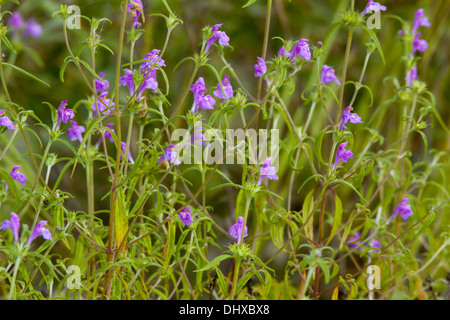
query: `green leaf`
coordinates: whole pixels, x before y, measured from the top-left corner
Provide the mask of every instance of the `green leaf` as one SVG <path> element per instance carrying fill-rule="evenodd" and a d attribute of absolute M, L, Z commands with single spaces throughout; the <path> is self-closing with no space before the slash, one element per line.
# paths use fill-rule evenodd
<path fill-rule="evenodd" d="M 426 155 L 428 148 L 428 143 L 426 135 L 421 131 L 417 130 L 414 130 L 420 134 L 423 140 L 424 144 L 424 151 L 422 157 L 420 161 L 421 162 L 423 161 Z"/>
<path fill-rule="evenodd" d="M 194 272 L 201 272 L 206 271 L 215 267 L 219 265 L 222 261 L 232 257 L 232 256 L 228 254 L 224 254 L 219 256 L 218 256 L 211 261 L 206 265 L 203 268 L 195 270 Z"/>
<path fill-rule="evenodd" d="M 326 165 L 325 161 L 323 160 L 322 153 L 322 144 L 326 129 L 322 129 L 316 137 L 314 141 L 314 152 L 317 158 L 321 164 Z"/>
<path fill-rule="evenodd" d="M 329 39 L 335 30 L 339 27 L 345 23 L 343 21 L 339 21 L 334 23 L 333 23 L 328 29 L 326 33 L 323 42 L 323 44 L 325 47 Z"/>
<path fill-rule="evenodd" d="M 367 204 L 368 202 L 362 195 L 353 185 L 346 181 L 341 179 L 339 179 L 335 180 L 335 181 L 348 186 L 354 190 L 359 196 L 361 201 Z"/>
<path fill-rule="evenodd" d="M 314 196 L 315 189 L 312 189 L 307 195 L 304 202 L 303 201 L 302 212 L 302 220 L 305 221 L 307 220 L 309 215 L 310 216 L 313 212 L 314 208 L 314 199 L 313 194 Z M 313 221 L 313 217 L 311 217 L 308 222 L 307 224 L 304 228 L 306 237 L 310 238 L 308 239 L 313 239 L 313 227 L 314 229 Z"/>
<path fill-rule="evenodd" d="M 244 189 L 240 189 L 236 202 L 236 207 L 235 211 L 236 215 L 236 219 L 240 216 L 244 216 L 246 203 L 246 194 Z"/>
<path fill-rule="evenodd" d="M 241 7 L 244 8 L 248 7 L 257 1 L 258 0 L 248 0 L 246 4 Z"/>
<path fill-rule="evenodd" d="M 33 75 L 30 73 L 14 65 L 8 63 L 2 62 L 2 65 L 11 67 L 11 68 L 15 69 L 15 70 L 20 72 L 37 81 L 49 87 L 51 87 L 49 84 Z"/>
<path fill-rule="evenodd" d="M 336 233 L 336 232 L 340 226 L 342 219 L 342 203 L 340 199 L 336 194 L 335 196 L 335 213 L 333 221 L 332 229 L 331 229 L 329 237 L 325 245 L 326 246 L 328 245 Z"/>
<path fill-rule="evenodd" d="M 128 228 L 128 214 L 125 202 L 122 198 L 124 195 L 123 189 L 119 187 L 117 190 L 117 195 L 115 199 L 115 218 L 114 227 L 117 246 L 119 247 L 124 240 L 124 244 L 121 249 L 120 253 L 125 255 L 126 251 L 126 240 L 125 236 L 127 232 Z"/>
<path fill-rule="evenodd" d="M 164 269 L 168 269 L 169 265 L 170 262 L 173 257 L 173 253 L 175 245 L 175 241 L 176 229 L 177 224 L 175 223 L 169 222 L 167 240 L 166 245 L 164 249 L 164 253 L 163 255 L 164 259 L 164 263 L 163 265 Z"/>
<path fill-rule="evenodd" d="M 1 40 L 10 50 L 12 52 L 15 54 L 17 54 L 17 52 L 9 41 L 7 37 L 4 35 L 3 34 L 0 38 Z"/>
<path fill-rule="evenodd" d="M 254 274 L 255 273 L 251 272 L 252 271 L 248 272 L 241 278 L 236 287 L 236 292 L 238 295 L 240 291 L 241 292 L 243 288 L 251 278 Z"/>

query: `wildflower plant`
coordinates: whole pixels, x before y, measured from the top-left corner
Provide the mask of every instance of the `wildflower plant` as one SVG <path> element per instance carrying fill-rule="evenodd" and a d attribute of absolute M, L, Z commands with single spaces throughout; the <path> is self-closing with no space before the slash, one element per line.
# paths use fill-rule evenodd
<path fill-rule="evenodd" d="M 421 8 L 422 1 L 409 2 L 406 9 L 388 1 L 318 1 L 327 9 L 325 18 L 293 1 L 259 1 L 202 2 L 125 0 L 113 3 L 108 11 L 87 2 L 79 16 L 81 29 L 69 30 L 70 8 L 56 1 L 50 0 L 41 3 L 35 17 L 30 2 L 0 1 L 0 296 L 5 299 L 105 299 L 179 300 L 416 299 L 444 299 L 447 289 L 450 254 L 449 151 L 447 69 L 439 45 L 443 27 L 435 16 L 449 8 L 447 3 Z M 369 266 L 382 270 L 375 290 L 367 284 Z M 382 29 L 370 29 L 367 22 L 373 12 L 382 16 Z M 71 285 L 73 266 L 81 270 L 76 286 Z M 257 19 L 254 29 L 248 19 Z"/>

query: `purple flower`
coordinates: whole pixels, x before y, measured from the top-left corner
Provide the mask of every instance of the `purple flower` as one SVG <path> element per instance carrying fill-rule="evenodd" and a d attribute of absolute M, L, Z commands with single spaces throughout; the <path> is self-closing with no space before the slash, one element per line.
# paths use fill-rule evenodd
<path fill-rule="evenodd" d="M 391 216 L 388 221 L 389 222 L 399 214 L 400 214 L 403 220 L 405 220 L 413 214 L 411 207 L 408 203 L 409 202 L 409 198 L 404 198 L 398 205 Z"/>
<path fill-rule="evenodd" d="M 39 23 L 38 24 L 34 18 L 30 18 L 27 22 L 27 24 L 23 34 L 23 37 L 30 36 L 34 38 L 38 38 L 41 36 L 42 32 L 42 27 Z"/>
<path fill-rule="evenodd" d="M 204 93 L 207 91 L 203 77 L 199 77 L 197 81 L 190 87 L 190 91 L 194 92 L 193 93 L 194 98 L 194 102 L 192 110 L 194 114 L 198 111 L 199 108 L 204 110 L 213 109 L 215 102 L 214 98 L 213 98 L 209 95 L 205 96 Z"/>
<path fill-rule="evenodd" d="M 57 125 L 59 129 L 59 127 L 61 122 L 66 123 L 71 119 L 73 119 L 75 116 L 74 111 L 70 109 L 66 109 L 65 106 L 67 106 L 67 100 L 61 102 L 58 108 L 58 123 Z"/>
<path fill-rule="evenodd" d="M 109 139 L 112 144 L 113 142 L 113 138 L 111 132 L 114 133 L 115 133 L 115 130 L 111 128 L 115 125 L 112 123 L 106 125 L 109 129 L 109 130 L 107 129 L 104 134 L 105 138 Z"/>
<path fill-rule="evenodd" d="M 311 60 L 311 55 L 309 46 L 307 42 L 309 40 L 305 39 L 300 39 L 298 43 L 293 47 L 291 51 L 287 52 L 283 45 L 278 52 L 281 56 L 286 56 L 289 60 L 294 61 L 295 57 L 299 55 L 300 55 L 300 57 L 306 60 Z"/>
<path fill-rule="evenodd" d="M 189 206 L 187 206 L 179 212 L 179 217 L 183 224 L 188 226 L 188 225 L 192 224 L 193 220 L 191 216 L 191 210 Z"/>
<path fill-rule="evenodd" d="M 219 31 L 218 29 L 223 25 L 221 24 L 217 24 L 213 26 L 212 31 L 213 34 L 210 39 L 209 39 L 205 48 L 205 52 L 208 52 L 213 43 L 218 40 L 219 45 L 224 46 L 229 46 L 229 38 L 224 31 Z"/>
<path fill-rule="evenodd" d="M 265 62 L 262 58 L 258 57 L 257 58 L 257 64 L 254 65 L 255 72 L 254 75 L 256 78 L 264 76 L 262 75 L 267 72 L 267 67 Z"/>
<path fill-rule="evenodd" d="M 109 84 L 108 80 L 104 80 L 105 74 L 104 72 L 103 72 L 99 74 L 99 77 L 103 79 L 103 81 L 98 79 L 99 78 L 95 78 L 95 87 L 97 92 L 100 93 L 107 91 L 109 88 Z"/>
<path fill-rule="evenodd" d="M 372 238 L 369 242 L 369 246 L 372 247 L 374 247 L 374 249 L 370 251 L 379 251 L 380 247 L 381 249 L 381 245 L 379 241 L 379 240 L 375 239 L 377 238 Z"/>
<path fill-rule="evenodd" d="M 27 179 L 27 177 L 21 172 L 18 170 L 23 166 L 19 165 L 15 165 L 17 166 L 14 166 L 10 174 L 10 175 L 12 178 L 20 183 L 25 186 Z"/>
<path fill-rule="evenodd" d="M 229 78 L 228 76 L 224 76 L 222 83 L 223 93 L 220 84 L 217 84 L 217 90 L 214 91 L 214 95 L 218 98 L 223 99 L 231 99 L 229 98 L 233 97 L 233 89 L 229 80 Z"/>
<path fill-rule="evenodd" d="M 368 12 L 373 11 L 374 13 L 380 11 L 386 11 L 386 6 L 380 5 L 380 3 L 372 1 L 374 0 L 369 0 L 364 10 L 361 14 L 361 16 L 363 16 L 368 13 Z"/>
<path fill-rule="evenodd" d="M 300 39 L 298 43 L 295 45 L 290 54 L 290 57 L 288 57 L 292 60 L 298 55 L 300 55 L 300 57 L 306 60 L 311 60 L 311 55 L 309 46 L 307 43 L 308 40 L 306 39 Z"/>
<path fill-rule="evenodd" d="M 51 232 L 46 228 L 43 226 L 47 224 L 47 221 L 42 221 L 38 223 L 34 229 L 31 236 L 28 241 L 28 245 L 31 245 L 32 241 L 37 238 L 37 237 L 42 236 L 44 239 L 53 241 Z"/>
<path fill-rule="evenodd" d="M 127 12 L 132 13 L 133 19 L 133 27 L 135 28 L 139 28 L 141 27 L 141 23 L 138 22 L 139 15 L 140 16 L 143 12 L 143 5 L 141 1 L 142 0 L 131 0 L 127 7 Z"/>
<path fill-rule="evenodd" d="M 355 232 L 354 235 L 348 238 L 347 241 L 349 243 L 348 246 L 352 249 L 353 249 L 359 246 L 362 242 L 363 241 L 359 240 L 361 237 L 361 236 L 360 232 Z"/>
<path fill-rule="evenodd" d="M 114 141 L 112 135 L 112 133 L 115 133 L 115 130 L 111 128 L 115 125 L 112 123 L 109 124 L 108 124 L 105 126 L 109 129 L 106 129 L 104 135 L 105 139 L 109 139 L 112 144 Z M 98 148 L 102 140 L 102 138 L 100 138 L 97 143 L 96 146 Z"/>
<path fill-rule="evenodd" d="M 345 149 L 346 145 L 347 147 L 348 142 L 341 143 L 336 154 L 336 157 L 333 169 L 336 169 L 336 167 L 341 161 L 345 163 L 351 158 L 353 157 L 353 153 L 349 150 Z"/>
<path fill-rule="evenodd" d="M 23 27 L 24 23 L 24 21 L 22 16 L 18 11 L 14 12 L 8 20 L 7 24 L 15 29 L 20 29 Z"/>
<path fill-rule="evenodd" d="M 361 118 L 355 113 L 351 113 L 350 110 L 354 109 L 351 107 L 347 107 L 344 111 L 342 116 L 342 120 L 340 126 L 340 130 L 345 130 L 346 128 L 345 126 L 348 122 L 353 123 L 362 123 Z"/>
<path fill-rule="evenodd" d="M 67 129 L 67 133 L 71 141 L 79 140 L 81 143 L 83 139 L 82 137 L 82 133 L 85 132 L 85 128 L 84 126 L 80 126 L 74 121 L 70 121 L 72 128 Z"/>
<path fill-rule="evenodd" d="M 148 71 L 156 67 L 158 68 L 166 66 L 164 60 L 159 57 L 160 50 L 154 49 L 152 51 L 144 56 L 144 60 L 149 60 L 147 61 L 143 61 L 141 65 L 140 71 L 143 73 L 143 72 Z"/>
<path fill-rule="evenodd" d="M 171 150 L 176 146 L 171 144 L 165 149 L 163 154 L 159 158 L 157 163 L 160 164 L 164 159 L 175 166 L 181 164 L 177 151 Z"/>
<path fill-rule="evenodd" d="M 153 69 L 148 72 L 145 73 L 145 78 L 142 85 L 140 87 L 139 91 L 137 95 L 137 99 L 136 100 L 140 101 L 141 98 L 144 90 L 147 89 L 151 90 L 156 93 L 157 93 L 158 83 L 156 79 L 156 71 L 157 70 Z"/>
<path fill-rule="evenodd" d="M 134 88 L 135 84 L 133 78 L 133 73 L 131 70 L 127 69 L 126 70 L 126 74 L 122 77 L 119 78 L 119 84 L 123 86 L 127 86 L 129 90 L 130 94 L 130 96 L 132 96 L 134 92 Z"/>
<path fill-rule="evenodd" d="M 4 126 L 9 129 L 12 130 L 16 129 L 13 123 L 8 116 L 2 116 L 5 112 L 4 110 L 0 110 L 0 126 Z"/>
<path fill-rule="evenodd" d="M 412 57 L 414 53 L 416 51 L 422 52 L 425 52 L 428 46 L 428 42 L 427 41 L 423 39 L 419 39 L 419 38 L 421 35 L 421 33 L 417 33 L 415 34 L 415 38 L 413 41 L 411 55 Z"/>
<path fill-rule="evenodd" d="M 19 236 L 20 220 L 19 216 L 16 213 L 12 212 L 10 214 L 10 220 L 4 220 L 0 227 L 0 230 L 4 230 L 11 229 L 12 232 L 14 236 L 14 241 L 17 242 L 19 241 Z"/>
<path fill-rule="evenodd" d="M 411 70 L 407 71 L 405 78 L 406 82 L 408 86 L 412 86 L 413 81 L 416 80 L 417 80 L 417 67 L 413 67 Z"/>
<path fill-rule="evenodd" d="M 202 134 L 203 127 L 195 127 L 194 129 L 194 133 L 191 139 L 191 144 L 195 144 L 196 143 L 201 144 L 204 146 L 206 146 L 207 142 L 205 141 L 206 139 L 203 133 Z"/>
<path fill-rule="evenodd" d="M 423 27 L 429 28 L 431 25 L 431 24 L 428 18 L 424 16 L 424 11 L 421 7 L 421 9 L 418 9 L 415 14 L 415 19 L 413 23 L 412 34 L 415 35 L 418 28 L 422 26 Z"/>
<path fill-rule="evenodd" d="M 203 77 L 199 77 L 195 83 L 191 85 L 190 90 L 191 91 L 194 93 L 194 97 L 196 95 L 204 94 L 207 91 Z"/>
<path fill-rule="evenodd" d="M 276 168 L 271 166 L 271 163 L 273 159 L 271 156 L 264 161 L 263 165 L 260 169 L 260 177 L 257 183 L 257 185 L 260 185 L 265 177 L 271 180 L 278 180 L 278 176 L 276 174 Z"/>
<path fill-rule="evenodd" d="M 241 216 L 239 216 L 237 222 L 231 226 L 228 232 L 233 238 L 237 239 L 237 243 L 240 244 L 242 239 L 242 234 L 243 228 L 244 230 L 244 234 L 243 237 L 246 237 L 248 234 L 248 227 L 246 226 L 244 227 L 244 218 Z"/>
<path fill-rule="evenodd" d="M 362 241 L 360 232 L 357 231 L 350 237 L 347 240 L 348 245 L 350 249 L 354 249 L 362 245 L 363 244 L 367 246 L 375 248 L 369 251 L 377 251 L 380 249 L 381 245 L 379 241 L 375 238 L 371 238 L 367 243 L 367 240 Z M 372 234 L 370 231 L 366 237 L 370 237 Z"/>
<path fill-rule="evenodd" d="M 111 110 L 109 110 L 110 107 L 115 106 L 115 104 L 111 99 L 107 98 L 108 92 L 103 92 L 103 93 L 99 95 L 100 101 L 96 98 L 94 102 L 91 107 L 91 108 L 94 112 L 94 116 L 95 118 L 99 112 L 102 115 L 107 115 L 111 113 Z"/>
<path fill-rule="evenodd" d="M 121 149 L 123 154 L 125 155 L 126 151 L 126 143 L 122 141 L 121 144 Z M 129 149 L 128 151 L 128 161 L 133 164 L 134 164 L 134 161 L 131 155 L 131 153 Z"/>
<path fill-rule="evenodd" d="M 320 81 L 324 83 L 325 85 L 333 82 L 335 81 L 340 87 L 341 83 L 340 82 L 335 75 L 335 71 L 332 67 L 325 65 L 323 65 L 321 71 L 321 77 Z"/>

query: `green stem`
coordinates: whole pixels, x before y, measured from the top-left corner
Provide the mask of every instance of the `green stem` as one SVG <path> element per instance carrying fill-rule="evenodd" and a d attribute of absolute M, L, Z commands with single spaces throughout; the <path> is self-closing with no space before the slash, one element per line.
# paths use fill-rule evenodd
<path fill-rule="evenodd" d="M 339 95 L 339 99 L 338 112 L 336 120 L 337 124 L 339 120 L 341 115 L 341 112 L 343 101 L 344 90 L 346 79 L 347 70 L 349 59 L 351 45 L 353 34 L 353 27 L 350 27 L 348 35 L 347 43 L 344 61 L 344 65 L 341 78 L 341 82 L 342 82 Z M 353 6 L 353 1 L 352 4 Z"/>
<path fill-rule="evenodd" d="M 303 288 L 300 296 L 300 300 L 304 300 L 305 298 L 306 291 L 308 287 L 311 280 L 312 276 L 315 271 L 315 269 L 311 267 L 310 267 L 308 271 L 308 272 Z"/>
<path fill-rule="evenodd" d="M 272 3 L 272 0 L 268 0 L 266 11 L 265 23 L 264 40 L 263 42 L 262 57 L 261 57 L 264 61 L 266 58 L 268 44 L 268 41 L 270 25 L 270 19 Z M 257 100 L 259 103 L 261 94 L 262 82 L 263 80 L 261 76 L 258 81 L 257 94 Z"/>
<path fill-rule="evenodd" d="M 235 298 L 235 292 L 237 285 L 238 278 L 240 265 L 241 259 L 240 257 L 236 257 L 235 261 L 235 265 L 233 277 L 233 282 L 232 286 L 231 299 L 234 300 Z"/>
<path fill-rule="evenodd" d="M 15 300 L 15 284 L 17 276 L 17 274 L 22 257 L 20 255 L 16 258 L 16 262 L 14 268 L 13 276 L 11 281 L 10 290 L 8 294 L 8 300 Z"/>

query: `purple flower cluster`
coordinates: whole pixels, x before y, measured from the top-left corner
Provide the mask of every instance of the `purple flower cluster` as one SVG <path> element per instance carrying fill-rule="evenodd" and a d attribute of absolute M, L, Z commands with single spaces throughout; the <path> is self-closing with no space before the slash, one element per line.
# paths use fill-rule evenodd
<path fill-rule="evenodd" d="M 59 128 L 61 123 L 61 122 L 66 123 L 71 119 L 73 119 L 75 116 L 73 110 L 64 108 L 67 106 L 67 100 L 65 100 L 61 102 L 58 108 L 58 119 L 57 128 Z"/>
<path fill-rule="evenodd" d="M 413 37 L 412 47 L 411 49 L 410 58 L 413 58 L 416 51 L 425 52 L 428 47 L 428 43 L 425 39 L 419 39 L 422 34 L 421 32 L 417 32 L 419 27 L 430 28 L 431 24 L 428 18 L 424 14 L 424 10 L 421 8 L 416 11 L 412 29 L 411 33 Z M 405 77 L 406 85 L 411 86 L 414 80 L 417 80 L 417 67 L 413 66 L 411 69 L 407 70 Z M 406 33 L 403 31 L 399 33 L 403 35 Z"/>
<path fill-rule="evenodd" d="M 408 86 L 412 86 L 413 81 L 416 80 L 417 80 L 418 76 L 417 75 L 417 68 L 416 66 L 406 72 L 405 80 Z"/>
<path fill-rule="evenodd" d="M 11 120 L 7 115 L 3 115 L 6 113 L 4 110 L 0 110 L 0 126 L 4 126 L 8 129 L 13 130 L 15 129 L 14 123 Z"/>
<path fill-rule="evenodd" d="M 349 150 L 345 149 L 346 145 L 347 147 L 348 142 L 341 143 L 336 154 L 335 162 L 333 168 L 335 170 L 337 166 L 340 162 L 342 162 L 346 163 L 349 159 L 353 157 L 353 153 Z"/>
<path fill-rule="evenodd" d="M 18 170 L 23 166 L 19 165 L 15 165 L 17 166 L 14 166 L 10 174 L 10 175 L 12 178 L 20 183 L 25 186 L 27 179 L 27 177 L 21 172 Z"/>
<path fill-rule="evenodd" d="M 121 144 L 121 149 L 123 154 L 125 155 L 126 153 L 126 143 L 122 141 Z M 133 164 L 134 164 L 134 161 L 131 155 L 131 153 L 129 149 L 128 151 L 128 161 Z M 121 157 L 122 159 L 122 156 Z"/>
<path fill-rule="evenodd" d="M 91 108 L 94 113 L 93 112 L 93 117 L 95 117 L 100 114 L 101 115 L 107 115 L 111 113 L 111 112 L 110 108 L 114 106 L 115 106 L 115 104 L 111 99 L 107 98 L 108 94 L 108 92 L 104 92 L 99 95 L 99 99 L 95 99 L 93 104 L 92 104 Z"/>
<path fill-rule="evenodd" d="M 219 45 L 224 46 L 229 46 L 229 42 L 230 38 L 228 37 L 224 31 L 217 30 L 224 24 L 217 24 L 213 26 L 212 31 L 212 35 L 209 39 L 207 43 L 205 48 L 205 52 L 208 52 L 211 46 L 218 40 Z"/>
<path fill-rule="evenodd" d="M 20 220 L 19 216 L 15 213 L 11 212 L 10 216 L 10 220 L 4 220 L 0 227 L 0 230 L 6 230 L 10 228 L 13 233 L 15 242 L 19 242 L 19 236 Z M 37 237 L 42 236 L 44 239 L 53 241 L 52 234 L 48 229 L 44 227 L 47 223 L 47 221 L 40 221 L 33 230 L 32 234 L 27 243 L 29 247 L 31 244 Z"/>
<path fill-rule="evenodd" d="M 218 82 L 217 86 L 217 90 L 216 90 L 213 92 L 216 97 L 222 99 L 222 100 L 229 99 L 233 97 L 233 89 L 230 83 L 229 78 L 228 76 L 224 76 L 224 77 L 221 83 L 222 85 L 222 87 L 221 89 L 221 85 Z M 223 91 L 222 93 L 222 89 L 223 88 Z"/>
<path fill-rule="evenodd" d="M 408 204 L 409 200 L 409 198 L 405 198 L 401 200 L 401 201 L 397 206 L 388 221 L 389 222 L 398 215 L 400 215 L 404 221 L 405 220 L 408 219 L 412 214 L 413 216 L 413 212 L 410 205 Z"/>
<path fill-rule="evenodd" d="M 289 60 L 294 61 L 294 59 L 298 56 L 308 61 L 311 60 L 311 55 L 310 48 L 307 42 L 309 40 L 305 39 L 300 39 L 294 46 L 290 51 L 286 51 L 286 50 L 283 45 L 279 50 L 278 53 L 282 56 L 286 56 Z"/>
<path fill-rule="evenodd" d="M 257 183 L 257 185 L 260 185 L 265 177 L 271 180 L 278 180 L 278 177 L 276 173 L 276 168 L 270 165 L 273 159 L 271 156 L 264 161 L 263 165 L 260 169 L 260 177 Z"/>
<path fill-rule="evenodd" d="M 202 130 L 204 130 L 204 127 L 194 127 L 194 131 L 193 135 L 191 139 L 191 144 L 195 144 L 196 143 L 205 146 L 207 145 L 207 142 Z"/>
<path fill-rule="evenodd" d="M 158 162 L 156 163 L 160 164 L 164 159 L 175 166 L 176 166 L 182 163 L 178 155 L 178 154 L 179 153 L 172 149 L 176 146 L 171 144 L 165 149 L 163 153 L 158 160 Z"/>
<path fill-rule="evenodd" d="M 142 0 L 131 0 L 128 4 L 127 8 L 127 12 L 132 14 L 133 18 L 133 28 L 139 29 L 141 27 L 141 23 L 138 20 L 140 15 L 143 14 L 143 5 L 141 1 Z"/>
<path fill-rule="evenodd" d="M 187 226 L 192 224 L 193 220 L 192 216 L 191 215 L 191 208 L 188 206 L 187 206 L 181 210 L 178 215 L 179 215 L 180 220 L 184 223 L 183 224 Z"/>
<path fill-rule="evenodd" d="M 372 12 L 386 11 L 387 8 L 379 3 L 372 0 L 369 0 L 365 8 L 361 14 L 361 16 L 363 16 L 370 12 L 374 11 Z"/>
<path fill-rule="evenodd" d="M 140 87 L 136 95 L 136 102 L 140 102 L 142 98 L 143 94 L 146 89 L 152 90 L 155 93 L 157 93 L 158 85 L 156 74 L 156 69 L 161 68 L 165 66 L 165 62 L 159 55 L 161 50 L 153 49 L 151 52 L 145 55 L 140 67 L 139 75 L 134 75 L 133 71 L 129 69 L 125 70 L 126 74 L 122 77 L 119 80 L 120 85 L 129 87 L 128 88 L 131 97 L 134 93 L 136 85 Z M 135 76 L 143 79 L 141 83 L 135 83 Z"/>
<path fill-rule="evenodd" d="M 335 74 L 335 70 L 331 67 L 326 65 L 323 65 L 321 71 L 321 77 L 320 81 L 324 83 L 325 85 L 330 84 L 333 82 L 335 82 L 340 86 L 341 84 Z"/>
<path fill-rule="evenodd" d="M 237 239 L 237 244 L 240 244 L 242 240 L 243 237 L 246 237 L 248 234 L 248 228 L 246 225 L 244 229 L 244 219 L 242 216 L 239 216 L 236 223 L 231 226 L 228 232 L 233 238 Z M 244 234 L 242 238 L 242 233 L 242 232 L 244 230 Z"/>
<path fill-rule="evenodd" d="M 37 22 L 35 18 L 31 18 L 25 22 L 25 21 L 20 13 L 16 11 L 12 14 L 7 23 L 7 24 L 13 28 L 15 36 L 18 36 L 19 31 L 23 31 L 22 37 L 25 38 L 29 36 L 33 38 L 39 38 L 42 33 L 42 26 Z"/>
<path fill-rule="evenodd" d="M 345 130 L 346 128 L 346 126 L 345 126 L 348 122 L 353 123 L 362 123 L 361 118 L 355 113 L 351 113 L 350 110 L 354 109 L 351 107 L 347 107 L 344 111 L 342 116 L 342 120 L 340 126 L 340 130 Z"/>
<path fill-rule="evenodd" d="M 103 79 L 103 80 L 96 78 L 94 82 L 95 82 L 95 86 L 97 93 L 102 93 L 108 90 L 109 88 L 109 84 L 108 80 L 105 80 L 104 77 L 105 77 L 105 73 L 103 72 L 99 74 L 99 77 Z"/>
<path fill-rule="evenodd" d="M 364 244 L 365 245 L 375 248 L 370 251 L 378 251 L 381 247 L 380 241 L 375 238 L 371 238 L 367 244 L 367 240 L 360 240 L 361 238 L 361 233 L 357 231 L 352 236 L 347 239 L 347 241 L 349 248 L 354 249 Z M 372 233 L 369 233 L 366 237 L 370 237 Z"/>
<path fill-rule="evenodd" d="M 199 77 L 197 81 L 190 87 L 190 91 L 193 92 L 194 102 L 192 109 L 193 114 L 197 113 L 197 112 L 199 108 L 204 110 L 213 109 L 213 105 L 214 106 L 216 101 L 213 97 L 209 95 L 205 95 L 206 90 L 207 91 L 203 77 Z"/>
<path fill-rule="evenodd" d="M 254 69 L 255 71 L 254 75 L 256 78 L 261 77 L 267 72 L 267 66 L 265 62 L 262 58 L 258 57 L 257 58 L 257 64 L 254 65 Z"/>
<path fill-rule="evenodd" d="M 83 138 L 82 137 L 82 133 L 85 132 L 85 127 L 77 124 L 78 123 L 74 121 L 70 121 L 72 128 L 67 129 L 67 133 L 71 141 L 75 141 L 77 140 L 81 142 L 82 142 Z"/>
<path fill-rule="evenodd" d="M 0 230 L 4 230 L 11 229 L 12 232 L 14 237 L 14 241 L 17 242 L 19 241 L 19 236 L 20 220 L 19 216 L 16 213 L 12 212 L 10 214 L 10 220 L 5 220 L 0 226 Z"/>

